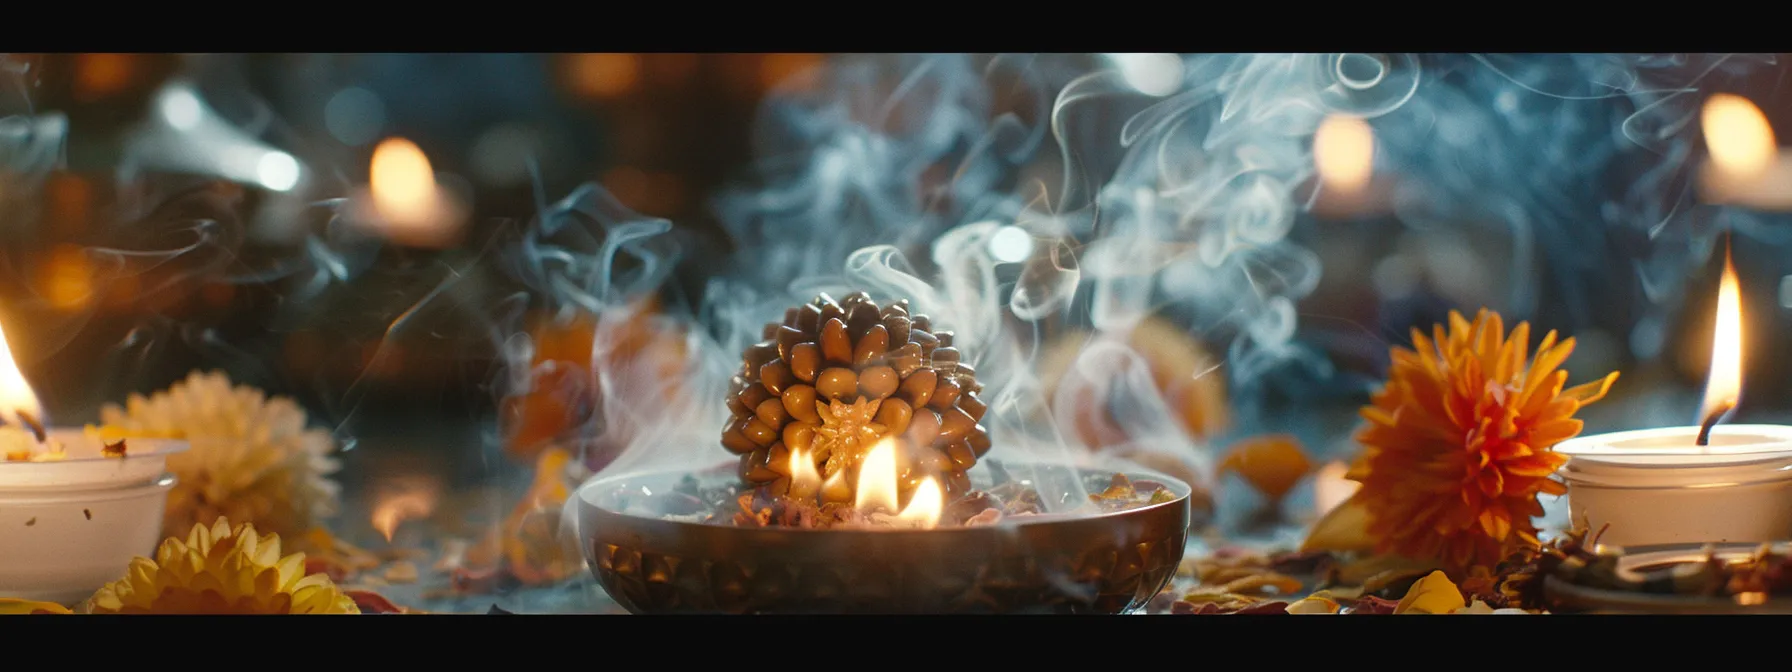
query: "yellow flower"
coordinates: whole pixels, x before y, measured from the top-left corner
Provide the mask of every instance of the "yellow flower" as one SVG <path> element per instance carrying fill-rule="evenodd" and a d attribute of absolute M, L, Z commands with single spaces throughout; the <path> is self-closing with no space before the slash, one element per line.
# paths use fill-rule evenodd
<path fill-rule="evenodd" d="M 159 548 L 154 559 L 134 557 L 124 578 L 102 587 L 89 602 L 91 613 L 186 614 L 358 614 L 358 607 L 324 574 L 303 575 L 305 556 L 301 552 L 281 557 L 281 541 L 277 535 L 257 536 L 253 527 L 246 524 L 232 528 L 226 519 L 220 518 L 210 526 L 195 525 L 186 540 L 168 538 Z"/>
<path fill-rule="evenodd" d="M 334 514 L 338 505 L 338 486 L 327 477 L 340 467 L 329 456 L 335 445 L 327 430 L 308 429 L 305 412 L 289 398 L 273 397 L 248 386 L 234 386 L 222 373 L 193 373 L 185 380 L 148 397 L 132 394 L 124 408 L 109 404 L 100 410 L 104 425 L 91 431 L 104 440 L 139 437 L 186 439 L 190 450 L 169 456 L 168 467 L 179 478 L 167 502 L 163 534 L 178 537 L 196 525 L 208 525 L 221 517 L 256 526 L 266 532 L 296 537 L 313 528 L 316 519 Z"/>
<path fill-rule="evenodd" d="M 0 598 L 0 615 L 60 614 L 64 615 L 73 613 L 67 608 L 57 603 L 35 601 L 12 598 Z"/>
<path fill-rule="evenodd" d="M 1451 614 L 1467 606 L 1465 600 L 1456 586 L 1440 570 L 1434 572 L 1415 582 L 1395 608 L 1394 615 L 1413 614 Z"/>
<path fill-rule="evenodd" d="M 1413 329 L 1413 349 L 1394 347 L 1388 383 L 1359 414 L 1368 422 L 1355 436 L 1366 450 L 1347 476 L 1363 484 L 1352 500 L 1367 514 L 1368 534 L 1381 552 L 1440 561 L 1453 572 L 1495 563 L 1522 544 L 1537 544 L 1532 519 L 1542 513 L 1537 494 L 1562 494 L 1562 485 L 1548 479 L 1567 459 L 1551 450 L 1558 443 L 1579 433 L 1583 423 L 1572 416 L 1584 405 L 1602 399 L 1618 373 L 1564 391 L 1567 373 L 1558 369 L 1574 349 L 1573 338 L 1558 342 L 1554 331 L 1544 337 L 1533 360 L 1528 357 L 1529 324 L 1521 323 L 1507 336 L 1499 315 L 1483 309 L 1472 324 L 1452 311 L 1448 330 L 1436 325 L 1431 339 Z"/>

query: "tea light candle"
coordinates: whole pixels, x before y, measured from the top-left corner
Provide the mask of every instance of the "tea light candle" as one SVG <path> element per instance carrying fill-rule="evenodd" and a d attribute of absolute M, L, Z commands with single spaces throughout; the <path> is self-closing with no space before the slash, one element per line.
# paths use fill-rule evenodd
<path fill-rule="evenodd" d="M 434 171 L 426 155 L 413 143 L 402 138 L 389 138 L 376 147 L 371 161 L 369 189 L 350 199 L 351 219 L 371 232 L 401 245 L 420 248 L 450 248 L 461 240 L 467 213 L 465 205 L 437 183 Z"/>
<path fill-rule="evenodd" d="M 161 526 L 167 496 L 175 481 L 166 471 L 167 456 L 187 450 L 185 441 L 140 439 L 108 443 L 92 431 L 42 427 L 42 406 L 15 363 L 4 335 L 0 332 L 0 419 L 7 424 L 0 427 L 0 595 L 26 599 L 70 603 L 85 599 L 105 583 L 123 576 L 133 556 L 150 554 L 161 539 Z"/>
<path fill-rule="evenodd" d="M 1311 212 L 1322 218 L 1335 220 L 1377 216 L 1391 211 L 1393 182 L 1391 178 L 1377 174 L 1374 169 L 1375 139 L 1373 131 L 1367 122 L 1354 116 L 1334 115 L 1325 119 L 1315 133 L 1313 143 L 1315 178 L 1311 185 L 1312 192 L 1308 199 Z"/>
<path fill-rule="evenodd" d="M 1591 436 L 1564 442 L 1555 449 L 1572 457 L 1561 473 L 1569 486 L 1568 500 L 1574 522 L 1586 521 L 1595 531 L 1609 524 L 1600 543 L 1622 546 L 1716 542 L 1760 542 L 1792 538 L 1792 426 L 1736 425 L 1713 428 L 1708 446 L 1695 445 L 1701 427 L 1660 428 Z"/>
<path fill-rule="evenodd" d="M 1779 150 L 1770 123 L 1760 109 L 1747 99 L 1729 94 L 1716 94 L 1707 100 L 1702 110 L 1701 122 L 1710 157 L 1700 170 L 1699 183 L 1703 199 L 1709 203 L 1735 205 L 1761 210 L 1781 211 L 1792 210 L 1792 158 Z"/>
<path fill-rule="evenodd" d="M 1792 538 L 1792 427 L 1759 425 L 1717 426 L 1739 400 L 1742 344 L 1739 289 L 1733 269 L 1727 259 L 1719 296 L 1711 373 L 1701 411 L 1704 425 L 1631 431 L 1582 437 L 1560 443 L 1554 450 L 1571 457 L 1561 473 L 1567 485 L 1572 520 L 1587 523 L 1595 533 L 1605 527 L 1600 543 L 1622 546 L 1718 542 L 1761 542 Z"/>

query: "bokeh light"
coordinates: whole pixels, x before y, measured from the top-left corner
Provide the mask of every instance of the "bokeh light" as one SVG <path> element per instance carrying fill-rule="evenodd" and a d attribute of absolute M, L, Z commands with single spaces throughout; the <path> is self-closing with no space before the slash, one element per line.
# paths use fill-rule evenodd
<path fill-rule="evenodd" d="M 330 98 L 324 109 L 326 129 L 339 141 L 348 146 L 362 146 L 376 139 L 384 128 L 386 121 L 384 104 L 374 92 L 351 86 L 338 92 Z"/>

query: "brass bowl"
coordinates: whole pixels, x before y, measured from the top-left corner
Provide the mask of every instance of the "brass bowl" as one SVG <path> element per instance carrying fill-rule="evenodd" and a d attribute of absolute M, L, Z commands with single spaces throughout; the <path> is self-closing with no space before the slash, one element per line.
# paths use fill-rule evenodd
<path fill-rule="evenodd" d="M 1564 576 L 1551 575 L 1544 578 L 1545 599 L 1550 603 L 1552 611 L 1565 613 L 1644 614 L 1792 614 L 1792 599 L 1784 597 L 1770 598 L 1755 604 L 1744 604 L 1729 596 L 1687 595 L 1618 590 L 1576 584 Z M 1619 571 L 1627 573 L 1678 565 L 1705 562 L 1707 546 L 1700 544 L 1674 544 L 1670 545 L 1625 547 L 1618 563 Z M 1741 560 L 1753 556 L 1760 544 L 1714 544 L 1718 558 L 1728 560 Z M 1774 551 L 1784 554 L 1790 550 L 1785 543 L 1775 543 Z"/>
<path fill-rule="evenodd" d="M 662 472 L 597 478 L 578 489 L 579 531 L 591 570 L 609 595 L 632 613 L 877 613 L 881 614 L 1008 613 L 1125 613 L 1141 608 L 1172 579 L 1184 553 L 1189 519 L 1189 486 L 1160 474 L 1126 473 L 1131 478 L 1165 483 L 1176 496 L 1175 500 L 1105 515 L 1014 517 L 992 526 L 907 530 L 748 528 L 683 521 L 623 512 L 634 501 L 669 491 L 687 472 Z M 1008 469 L 1019 476 L 1025 468 L 1034 484 L 1110 478 L 1113 473 L 1045 465 Z M 706 473 L 729 474 L 732 464 Z"/>

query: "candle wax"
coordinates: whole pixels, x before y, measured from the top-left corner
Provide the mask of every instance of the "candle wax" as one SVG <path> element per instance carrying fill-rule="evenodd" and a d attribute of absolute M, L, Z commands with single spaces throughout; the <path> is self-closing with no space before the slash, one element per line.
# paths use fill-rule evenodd
<path fill-rule="evenodd" d="M 126 439 L 123 456 L 107 457 L 104 441 L 77 428 L 51 429 L 44 444 L 60 444 L 64 457 L 48 461 L 0 460 L 0 596 L 69 603 L 89 596 L 103 584 L 124 575 L 133 557 L 151 554 L 160 541 L 165 502 L 176 479 L 165 470 L 168 457 L 188 448 L 184 440 Z"/>
<path fill-rule="evenodd" d="M 1557 445 L 1556 452 L 1571 456 L 1561 475 L 1567 484 L 1572 520 L 1605 531 L 1601 542 L 1621 546 L 1715 542 L 1756 542 L 1792 538 L 1792 427 L 1760 425 L 1719 426 L 1713 429 L 1708 446 L 1697 446 L 1698 427 L 1675 427 L 1582 437 Z"/>

